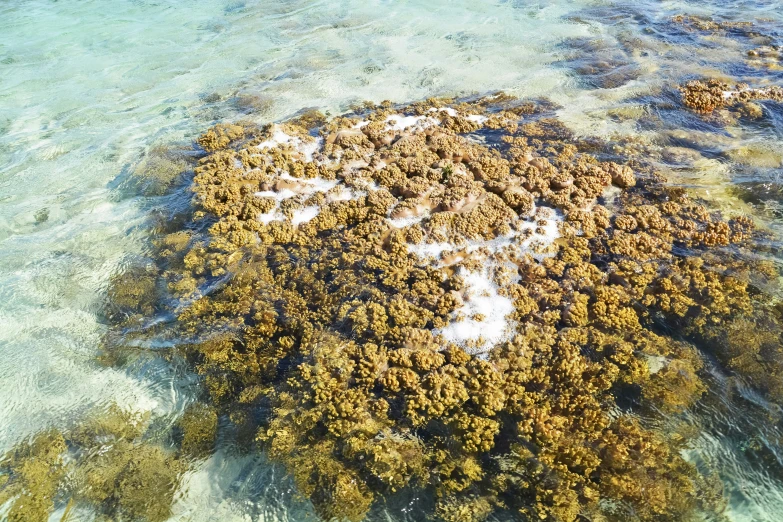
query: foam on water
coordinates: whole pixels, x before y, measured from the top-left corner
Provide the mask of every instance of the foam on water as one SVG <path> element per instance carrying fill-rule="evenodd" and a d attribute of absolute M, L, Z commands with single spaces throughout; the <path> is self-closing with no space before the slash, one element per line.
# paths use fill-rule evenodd
<path fill-rule="evenodd" d="M 265 150 L 273 148 L 279 145 L 289 144 L 303 155 L 308 162 L 313 161 L 313 156 L 320 148 L 323 142 L 322 138 L 317 138 L 306 141 L 299 137 L 289 135 L 282 130 L 277 126 L 275 126 L 272 135 L 269 139 L 264 141 L 257 146 L 258 151 L 263 153 Z"/>
<path fill-rule="evenodd" d="M 389 116 L 385 119 L 386 125 L 385 129 L 390 130 L 401 131 L 412 128 L 425 128 L 432 125 L 436 125 L 440 122 L 433 118 L 422 116 L 406 116 L 398 114 Z"/>
<path fill-rule="evenodd" d="M 291 221 L 294 226 L 298 225 L 302 223 L 306 223 L 310 221 L 316 217 L 319 213 L 321 207 L 315 206 L 308 206 L 294 212 Z"/>
<path fill-rule="evenodd" d="M 474 353 L 484 353 L 502 341 L 508 338 L 512 331 L 512 322 L 506 317 L 515 311 L 513 300 L 498 293 L 499 288 L 492 278 L 493 266 L 487 266 L 481 271 L 468 271 L 460 268 L 458 275 L 463 278 L 465 286 L 464 295 L 464 304 L 454 312 L 452 320 L 448 325 L 435 331 L 448 341 L 463 347 L 468 351 Z"/>
<path fill-rule="evenodd" d="M 275 202 L 275 206 L 269 211 L 258 216 L 259 221 L 266 224 L 287 219 L 280 210 L 280 205 L 283 201 L 297 197 L 306 198 L 314 194 L 328 192 L 339 184 L 334 180 L 326 180 L 319 178 L 295 178 L 286 173 L 282 173 L 277 176 L 280 180 L 293 182 L 298 186 L 296 190 L 289 188 L 274 191 L 270 190 L 256 192 L 255 196 L 262 198 L 272 198 Z M 319 214 L 319 206 L 308 206 L 294 212 L 291 221 L 294 225 L 308 222 Z M 358 196 L 345 187 L 340 187 L 340 191 L 328 199 L 332 201 L 351 199 Z"/>
<path fill-rule="evenodd" d="M 551 255 L 549 248 L 560 235 L 559 226 L 563 220 L 562 215 L 550 208 L 538 206 L 534 212 L 535 220 L 519 219 L 512 224 L 515 229 L 509 233 L 500 235 L 491 239 L 468 239 L 458 243 L 448 241 L 432 242 L 423 241 L 417 244 L 408 244 L 408 250 L 419 258 L 432 260 L 437 264 L 445 252 L 459 252 L 470 254 L 481 249 L 492 255 L 510 248 L 516 255 L 529 254 L 534 258 L 540 260 Z M 399 228 L 424 220 L 426 216 L 390 219 L 392 225 Z"/>

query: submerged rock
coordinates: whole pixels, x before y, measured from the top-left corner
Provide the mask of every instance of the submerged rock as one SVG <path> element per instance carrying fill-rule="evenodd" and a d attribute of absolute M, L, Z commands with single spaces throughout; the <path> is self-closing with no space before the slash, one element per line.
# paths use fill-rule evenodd
<path fill-rule="evenodd" d="M 708 33 L 723 32 L 746 36 L 754 36 L 757 34 L 753 23 L 748 21 L 717 21 L 707 17 L 680 14 L 672 17 L 672 22 L 681 26 L 688 30 L 695 31 L 710 32 Z"/>
<path fill-rule="evenodd" d="M 8 520 L 31 522 L 47 521 L 56 504 L 66 505 L 63 521 L 75 504 L 89 504 L 95 512 L 115 520 L 140 520 L 156 522 L 168 519 L 172 513 L 170 507 L 181 475 L 186 468 L 173 452 L 162 445 L 145 438 L 148 417 L 131 413 L 112 406 L 107 411 L 93 414 L 72 430 L 60 431 L 52 429 L 36 435 L 32 440 L 20 443 L 0 460 L 0 504 L 11 500 Z"/>
<path fill-rule="evenodd" d="M 602 89 L 611 89 L 620 87 L 640 77 L 642 73 L 642 68 L 626 50 L 614 42 L 593 38 L 572 38 L 567 40 L 564 45 L 567 50 L 565 59 L 562 63 L 573 71 L 583 84 L 591 88 Z"/>

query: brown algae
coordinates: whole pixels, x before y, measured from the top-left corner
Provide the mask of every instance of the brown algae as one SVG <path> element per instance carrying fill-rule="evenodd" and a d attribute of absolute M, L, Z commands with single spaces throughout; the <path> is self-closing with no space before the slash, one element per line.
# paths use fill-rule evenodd
<path fill-rule="evenodd" d="M 203 380 L 211 404 L 192 407 L 179 422 L 181 455 L 201 457 L 212 451 L 220 414 L 284 466 L 324 520 L 362 520 L 375 502 L 406 488 L 422 489 L 435 498 L 434 518 L 450 521 L 484 520 L 495 512 L 520 519 L 677 521 L 722 509 L 721 492 L 682 455 L 690 439 L 677 417 L 704 394 L 702 349 L 778 402 L 783 358 L 770 354 L 780 337 L 776 313 L 749 285 L 750 277 L 778 277 L 770 266 L 737 254 L 753 248 L 757 233 L 748 217 L 726 219 L 673 188 L 636 157 L 599 159 L 600 143 L 577 138 L 549 112 L 551 106 L 498 95 L 467 102 L 432 100 L 400 108 L 387 103 L 327 121 L 319 117 L 256 128 L 250 124 L 217 126 L 198 140 L 205 153 L 192 176 L 193 206 L 183 225 L 158 238 L 154 259 L 113 278 L 108 311 L 113 327 L 106 344 L 109 354 L 158 339 L 173 343 Z M 158 519 L 166 510 L 137 508 L 139 498 L 121 490 L 105 496 L 108 474 L 122 484 L 169 483 L 156 469 L 176 468 L 179 456 L 122 442 L 128 453 L 111 464 L 82 465 L 77 476 L 97 492 L 86 499 L 120 509 L 131 517 Z M 30 489 L 16 464 L 8 468 L 13 493 L 52 498 L 51 485 Z M 755 356 L 745 356 L 743 332 L 756 328 Z M 166 314 L 172 321 L 151 321 L 154 314 Z M 143 473 L 134 458 L 152 469 Z"/>

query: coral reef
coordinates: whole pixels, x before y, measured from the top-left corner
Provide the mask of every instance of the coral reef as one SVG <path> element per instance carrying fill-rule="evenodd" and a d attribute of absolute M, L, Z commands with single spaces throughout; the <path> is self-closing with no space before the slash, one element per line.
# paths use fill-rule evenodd
<path fill-rule="evenodd" d="M 756 100 L 764 100 L 783 101 L 783 88 L 776 86 L 761 88 L 751 88 L 746 84 L 738 84 L 733 87 L 727 83 L 714 79 L 706 80 L 693 80 L 680 87 L 684 103 L 688 108 L 703 114 L 708 114 L 718 109 L 729 107 L 740 106 L 740 111 L 751 115 L 761 109 L 754 109 L 752 102 Z"/>
<path fill-rule="evenodd" d="M 742 49 L 745 56 L 745 66 L 774 73 L 783 70 L 781 49 L 783 48 L 779 43 L 779 32 L 770 19 L 757 19 L 753 22 L 747 21 L 719 21 L 705 17 L 681 14 L 672 18 L 673 25 L 689 35 L 695 35 L 701 39 L 701 44 L 712 45 L 730 37 L 733 41 L 731 45 L 722 45 L 729 57 L 735 49 Z"/>
<path fill-rule="evenodd" d="M 71 430 L 61 431 L 51 429 L 40 433 L 31 440 L 20 443 L 0 460 L 0 504 L 11 501 L 8 520 L 31 522 L 47 521 L 56 504 L 66 505 L 66 513 L 76 504 L 90 504 L 97 512 L 114 520 L 141 520 L 149 522 L 163 521 L 169 518 L 171 505 L 181 474 L 187 469 L 175 453 L 148 438 L 148 417 L 124 411 L 113 405 L 106 411 L 94 414 Z"/>
<path fill-rule="evenodd" d="M 362 520 L 375 501 L 404 488 L 424 489 L 436 498 L 435 516 L 443 520 L 482 520 L 499 511 L 524 519 L 571 522 L 577 519 L 679 521 L 694 513 L 719 509 L 704 500 L 716 497 L 711 485 L 682 455 L 689 441 L 663 421 L 691 407 L 703 394 L 701 349 L 776 399 L 780 392 L 772 380 L 782 370 L 770 310 L 748 289 L 749 271 L 775 278 L 774 270 L 728 255 L 752 247 L 756 231 L 748 218 L 725 219 L 671 186 L 636 158 L 624 163 L 614 154 L 600 156 L 601 143 L 578 139 L 550 113 L 551 106 L 497 95 L 468 101 L 430 100 L 401 107 L 386 103 L 326 121 L 318 115 L 258 129 L 226 125 L 208 131 L 198 142 L 205 152 L 192 176 L 193 206 L 186 226 L 159 237 L 154 262 L 117 276 L 109 292 L 112 327 L 106 347 L 110 353 L 129 345 L 173 345 L 202 378 L 212 405 L 193 407 L 180 422 L 183 454 L 204 455 L 212 445 L 219 415 L 253 438 L 286 467 L 323 519 Z M 727 85 L 711 83 L 687 87 L 686 102 L 701 111 L 760 96 L 757 90 L 724 97 Z M 743 331 L 763 322 L 770 333 L 757 335 L 752 357 L 741 350 Z M 152 462 L 164 462 L 164 455 L 145 454 Z M 156 314 L 168 319 L 138 324 Z"/>

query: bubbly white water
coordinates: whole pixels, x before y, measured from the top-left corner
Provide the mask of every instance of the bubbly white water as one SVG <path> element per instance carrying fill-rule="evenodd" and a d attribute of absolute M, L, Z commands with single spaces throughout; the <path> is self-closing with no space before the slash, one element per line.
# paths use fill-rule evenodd
<path fill-rule="evenodd" d="M 580 16 L 581 10 L 612 4 L 595 0 L 524 1 L 520 0 L 397 2 L 386 0 L 255 1 L 93 0 L 84 1 L 10 0 L 0 3 L 0 403 L 0 452 L 47 425 L 66 426 L 89 408 L 117 402 L 125 407 L 173 417 L 190 399 L 191 389 L 165 364 L 120 371 L 95 364 L 103 331 L 98 312 L 109 277 L 130 256 L 144 252 L 146 201 L 116 188 L 153 145 L 190 141 L 214 122 L 244 118 L 274 122 L 311 106 L 335 115 L 364 100 L 405 102 L 435 95 L 462 95 L 503 89 L 520 96 L 547 96 L 563 105 L 560 115 L 579 129 L 604 135 L 621 126 L 606 119 L 602 110 L 622 97 L 645 93 L 659 84 L 636 80 L 614 90 L 585 89 L 563 68 L 552 64 L 562 53 L 558 46 L 567 37 L 601 38 L 611 34 L 615 20 Z M 277 469 L 258 459 L 238 459 L 218 453 L 191 473 L 177 498 L 174 520 L 302 520 L 311 514 L 306 503 L 297 502 Z M 767 495 L 755 493 L 740 497 L 731 514 L 738 520 L 773 520 L 783 509 L 780 494 Z M 650 8 L 711 14 L 716 6 L 649 1 Z M 778 16 L 776 2 L 742 2 L 745 16 Z M 743 470 L 742 481 L 758 489 L 767 483 Z M 639 57 L 650 72 L 661 66 L 651 58 Z"/>
<path fill-rule="evenodd" d="M 435 331 L 448 341 L 463 346 L 469 351 L 487 351 L 494 346 L 511 337 L 512 323 L 507 317 L 515 311 L 513 302 L 510 298 L 500 295 L 498 285 L 493 281 L 489 266 L 481 271 L 469 271 L 462 269 L 457 274 L 464 278 L 465 288 L 465 303 L 455 311 L 454 315 L 462 315 L 461 320 L 453 320 L 444 327 Z M 478 343 L 477 348 L 473 349 L 468 343 Z"/>

